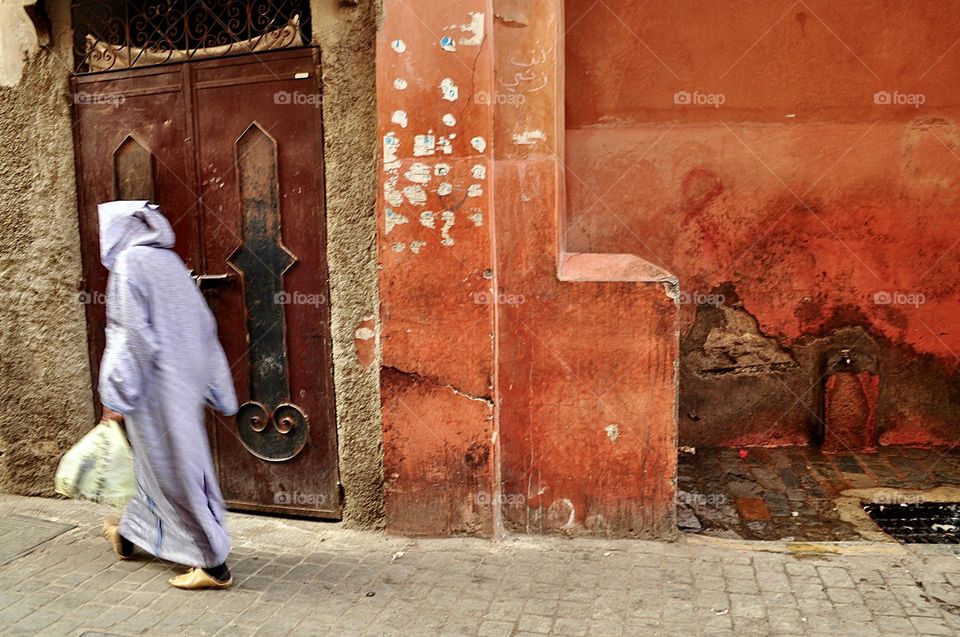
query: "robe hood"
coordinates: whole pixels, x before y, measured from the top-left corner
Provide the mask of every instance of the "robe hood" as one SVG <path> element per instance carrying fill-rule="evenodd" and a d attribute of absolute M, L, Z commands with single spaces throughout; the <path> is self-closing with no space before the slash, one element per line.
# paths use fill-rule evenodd
<path fill-rule="evenodd" d="M 142 246 L 171 249 L 175 243 L 175 235 L 171 225 L 159 210 L 159 206 L 143 201 L 115 201 L 98 204 L 100 236 L 100 246 L 101 262 L 107 269 L 111 270 L 119 254 L 127 248 L 135 246 Z"/>

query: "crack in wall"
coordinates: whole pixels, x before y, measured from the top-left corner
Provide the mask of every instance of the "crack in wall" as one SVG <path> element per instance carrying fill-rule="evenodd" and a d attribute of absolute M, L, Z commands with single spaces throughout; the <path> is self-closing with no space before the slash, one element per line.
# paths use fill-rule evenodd
<path fill-rule="evenodd" d="M 415 372 L 401 369 L 395 366 L 387 365 L 383 365 L 382 369 L 392 371 L 411 378 L 419 382 L 429 384 L 435 387 L 448 389 L 457 395 L 462 396 L 468 399 L 485 403 L 488 407 L 493 408 L 494 403 L 492 397 L 488 396 L 476 396 L 460 389 L 451 384 L 441 382 L 428 376 Z"/>

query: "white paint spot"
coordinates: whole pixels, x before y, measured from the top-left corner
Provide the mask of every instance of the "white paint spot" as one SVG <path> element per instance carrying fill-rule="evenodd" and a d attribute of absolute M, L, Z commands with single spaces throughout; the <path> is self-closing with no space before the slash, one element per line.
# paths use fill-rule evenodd
<path fill-rule="evenodd" d="M 405 90 L 408 85 L 405 79 L 401 78 L 396 78 L 393 83 L 394 88 L 398 90 Z"/>
<path fill-rule="evenodd" d="M 468 197 L 479 197 L 483 195 L 483 188 L 481 184 L 471 184 L 468 189 Z"/>
<path fill-rule="evenodd" d="M 414 185 L 403 188 L 403 194 L 411 205 L 421 206 L 426 204 L 427 194 L 423 187 L 419 185 Z"/>
<path fill-rule="evenodd" d="M 449 101 L 457 101 L 459 94 L 458 87 L 454 81 L 450 78 L 444 78 L 439 85 L 442 93 L 442 99 Z"/>
<path fill-rule="evenodd" d="M 391 46 L 394 51 L 401 54 L 405 52 L 407 48 L 405 42 L 401 39 L 396 39 L 391 42 Z"/>
<path fill-rule="evenodd" d="M 404 176 L 408 181 L 421 184 L 425 184 L 429 182 L 431 178 L 431 170 L 428 164 L 420 162 L 416 162 L 409 167 Z"/>
<path fill-rule="evenodd" d="M 389 132 L 384 136 L 383 143 L 383 156 L 384 170 L 387 171 L 399 168 L 399 163 L 397 155 L 400 145 L 400 140 L 394 132 Z"/>
<path fill-rule="evenodd" d="M 414 241 L 410 243 L 410 248 L 413 253 L 418 254 L 422 248 L 428 244 L 423 241 Z"/>
<path fill-rule="evenodd" d="M 475 227 L 479 227 L 482 226 L 483 220 L 483 215 L 482 211 L 478 211 L 468 216 L 468 219 L 473 222 Z"/>
<path fill-rule="evenodd" d="M 612 443 L 615 443 L 620 436 L 619 426 L 615 424 L 609 424 L 604 430 Z"/>
<path fill-rule="evenodd" d="M 393 244 L 392 248 L 394 252 L 398 253 L 403 251 L 405 247 L 405 244 L 401 242 L 397 242 Z"/>
<path fill-rule="evenodd" d="M 443 36 L 440 41 L 440 45 L 443 50 L 452 52 L 456 50 L 456 46 L 455 42 L 453 38 L 449 36 Z"/>
<path fill-rule="evenodd" d="M 424 156 L 433 155 L 435 151 L 435 138 L 431 130 L 428 134 L 418 135 L 414 137 L 414 156 Z"/>
<path fill-rule="evenodd" d="M 437 194 L 441 196 L 445 196 L 451 194 L 453 190 L 452 184 L 448 183 L 443 183 L 438 186 Z"/>
<path fill-rule="evenodd" d="M 479 152 L 483 153 L 486 147 L 486 141 L 482 136 L 478 136 L 471 139 L 471 146 Z"/>
<path fill-rule="evenodd" d="M 355 332 L 355 338 L 361 340 L 368 340 L 372 339 L 375 335 L 374 331 L 368 327 L 359 327 Z"/>
<path fill-rule="evenodd" d="M 305 79 L 309 78 L 309 74 L 310 73 L 306 72 L 295 73 L 294 78 L 295 80 L 304 79 Z"/>
<path fill-rule="evenodd" d="M 437 145 L 443 154 L 452 154 L 453 148 L 451 142 L 445 137 L 441 136 L 437 141 Z M 448 136 L 452 139 L 455 136 L 453 135 Z"/>
<path fill-rule="evenodd" d="M 446 113 L 442 118 L 442 122 L 447 126 L 455 126 L 457 121 L 454 115 L 450 113 Z"/>
<path fill-rule="evenodd" d="M 455 223 L 455 212 L 447 210 L 441 213 L 441 218 L 444 223 L 441 229 L 441 235 L 442 237 L 441 244 L 447 247 L 454 245 L 455 241 L 450 235 L 449 231 Z"/>
<path fill-rule="evenodd" d="M 471 169 L 471 174 L 473 178 L 478 180 L 482 180 L 486 178 L 486 166 L 483 164 L 475 164 Z"/>
<path fill-rule="evenodd" d="M 396 175 L 384 181 L 384 198 L 392 207 L 400 207 L 403 203 L 403 197 L 401 192 L 396 187 L 398 179 Z"/>
<path fill-rule="evenodd" d="M 408 219 L 404 216 L 396 212 L 390 208 L 385 209 L 385 234 L 389 234 L 395 226 L 408 223 Z"/>
<path fill-rule="evenodd" d="M 420 224 L 425 227 L 431 228 L 435 228 L 435 214 L 431 211 L 425 211 L 420 214 Z"/>
<path fill-rule="evenodd" d="M 445 163 L 437 163 L 434 168 L 434 174 L 437 176 L 445 176 L 449 173 L 450 169 L 450 165 Z"/>
<path fill-rule="evenodd" d="M 471 34 L 460 38 L 459 44 L 463 46 L 478 46 L 482 43 L 484 35 L 484 12 L 470 12 L 471 21 L 460 26 L 460 31 Z"/>
<path fill-rule="evenodd" d="M 403 128 L 407 128 L 408 122 L 407 113 L 402 110 L 397 110 L 393 112 L 391 122 L 397 124 Z"/>
<path fill-rule="evenodd" d="M 575 508 L 572 502 L 566 498 L 560 498 L 551 504 L 548 511 L 552 518 L 559 520 L 564 513 L 568 510 L 568 519 L 562 528 L 573 528 L 575 521 Z"/>
<path fill-rule="evenodd" d="M 513 135 L 514 144 L 522 145 L 533 145 L 541 141 L 546 141 L 546 134 L 541 130 L 533 130 L 531 131 L 524 131 L 521 133 Z"/>

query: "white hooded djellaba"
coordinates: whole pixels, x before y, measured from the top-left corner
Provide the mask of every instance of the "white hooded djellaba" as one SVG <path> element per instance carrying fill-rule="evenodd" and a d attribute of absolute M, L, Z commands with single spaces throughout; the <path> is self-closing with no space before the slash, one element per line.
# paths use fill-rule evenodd
<path fill-rule="evenodd" d="M 172 249 L 175 239 L 172 227 L 156 206 L 143 201 L 117 201 L 99 205 L 101 262 L 108 270 L 106 347 L 100 367 L 99 392 L 103 405 L 124 415 L 133 455 L 138 494 L 129 502 L 121 518 L 120 535 L 157 557 L 185 565 L 211 568 L 225 562 L 231 543 L 224 524 L 225 505 L 216 479 L 204 422 L 204 406 L 209 406 L 228 416 L 236 412 L 237 403 L 229 366 L 218 339 L 215 319 L 181 259 Z"/>

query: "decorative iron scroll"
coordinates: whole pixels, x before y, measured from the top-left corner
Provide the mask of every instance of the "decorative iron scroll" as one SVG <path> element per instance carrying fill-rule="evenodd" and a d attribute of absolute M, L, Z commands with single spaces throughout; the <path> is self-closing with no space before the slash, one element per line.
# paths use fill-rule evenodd
<path fill-rule="evenodd" d="M 223 56 L 305 45 L 310 41 L 310 0 L 74 0 L 72 8 L 76 73 L 90 72 L 186 61 L 191 59 Z"/>
<path fill-rule="evenodd" d="M 284 461 L 295 457 L 306 444 L 309 428 L 307 418 L 300 408 L 288 402 L 289 390 L 288 362 L 285 334 L 286 319 L 284 310 L 287 300 L 283 287 L 283 273 L 298 260 L 282 243 L 276 140 L 254 122 L 236 142 L 237 171 L 240 190 L 243 244 L 228 257 L 228 263 L 242 276 L 249 342 L 250 390 L 251 400 L 240 407 L 236 417 L 239 437 L 246 448 L 256 456 L 269 461 Z"/>

